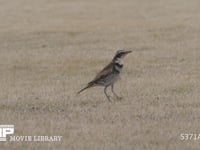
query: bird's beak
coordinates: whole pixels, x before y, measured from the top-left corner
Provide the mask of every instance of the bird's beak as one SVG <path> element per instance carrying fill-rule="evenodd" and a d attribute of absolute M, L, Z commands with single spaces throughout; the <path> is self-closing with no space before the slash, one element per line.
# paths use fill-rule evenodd
<path fill-rule="evenodd" d="M 126 54 L 133 52 L 131 51 L 126 51 L 125 54 L 128 55 Z"/>

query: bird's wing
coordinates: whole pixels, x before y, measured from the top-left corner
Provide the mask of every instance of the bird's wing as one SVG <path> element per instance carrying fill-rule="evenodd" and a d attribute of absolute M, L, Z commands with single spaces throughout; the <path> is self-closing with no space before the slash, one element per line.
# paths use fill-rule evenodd
<path fill-rule="evenodd" d="M 112 72 L 113 67 L 113 63 L 112 62 L 110 63 L 101 70 L 91 82 L 93 82 L 97 81 L 111 72 Z"/>
<path fill-rule="evenodd" d="M 86 89 L 87 89 L 91 87 L 92 87 L 97 83 L 108 74 L 111 72 L 112 72 L 113 65 L 112 62 L 110 63 L 99 72 L 93 80 L 86 85 L 86 87 L 85 87 L 76 93 L 79 94 Z"/>

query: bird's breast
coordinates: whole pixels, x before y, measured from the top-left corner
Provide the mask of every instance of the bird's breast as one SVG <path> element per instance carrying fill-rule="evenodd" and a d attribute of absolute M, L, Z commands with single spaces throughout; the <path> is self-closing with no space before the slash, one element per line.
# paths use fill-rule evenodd
<path fill-rule="evenodd" d="M 114 64 L 113 68 L 114 66 L 113 70 L 114 72 L 119 73 L 120 73 L 123 67 L 123 64 L 118 63 L 114 63 Z"/>

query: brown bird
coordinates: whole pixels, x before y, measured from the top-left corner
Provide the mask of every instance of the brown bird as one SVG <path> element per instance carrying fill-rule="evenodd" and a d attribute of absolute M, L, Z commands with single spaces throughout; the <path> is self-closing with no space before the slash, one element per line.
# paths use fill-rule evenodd
<path fill-rule="evenodd" d="M 133 51 L 118 50 L 115 55 L 111 62 L 104 68 L 100 71 L 92 81 L 88 83 L 86 87 L 85 87 L 76 93 L 79 94 L 86 89 L 96 86 L 104 86 L 104 93 L 109 101 L 111 101 L 110 98 L 110 97 L 107 93 L 107 89 L 110 85 L 111 86 L 111 90 L 114 95 L 119 99 L 121 99 L 121 97 L 120 97 L 115 93 L 114 89 L 114 85 L 115 83 L 119 78 L 120 73 L 123 67 L 123 59 L 127 54 L 132 52 Z"/>

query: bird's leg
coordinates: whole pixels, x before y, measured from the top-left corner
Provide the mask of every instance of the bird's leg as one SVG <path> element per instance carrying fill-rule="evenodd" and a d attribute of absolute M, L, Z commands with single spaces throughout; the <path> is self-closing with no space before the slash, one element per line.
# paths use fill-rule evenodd
<path fill-rule="evenodd" d="M 115 93 L 114 88 L 114 84 L 111 85 L 111 90 L 114 95 L 117 99 L 121 99 L 123 98 L 119 96 Z"/>
<path fill-rule="evenodd" d="M 107 93 L 106 91 L 108 87 L 107 85 L 104 89 L 104 93 L 109 101 L 111 102 L 110 97 Z"/>

